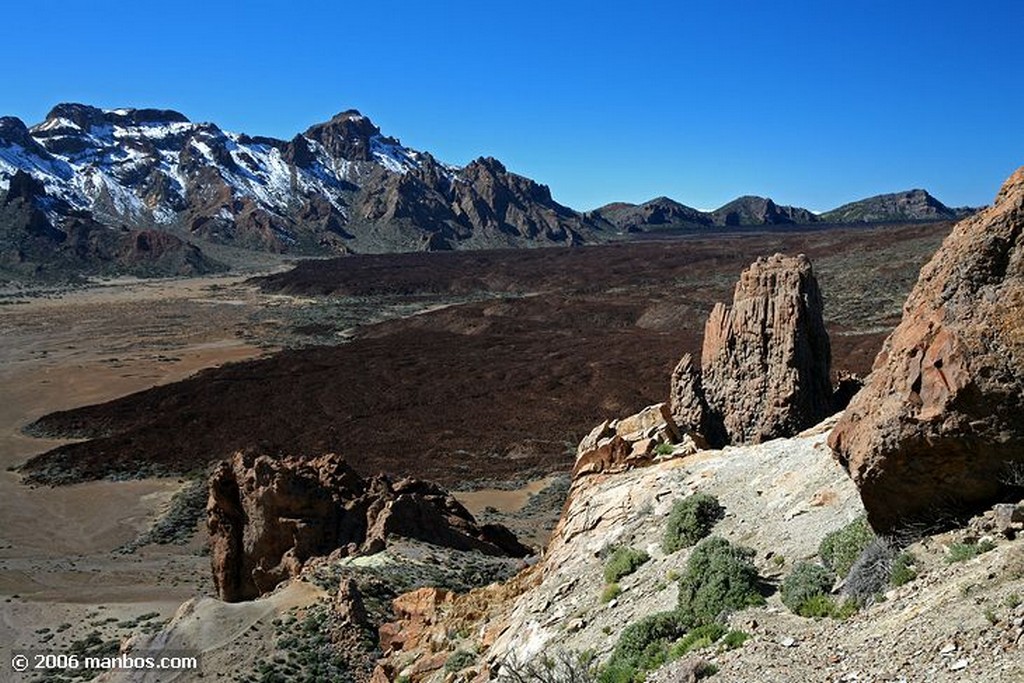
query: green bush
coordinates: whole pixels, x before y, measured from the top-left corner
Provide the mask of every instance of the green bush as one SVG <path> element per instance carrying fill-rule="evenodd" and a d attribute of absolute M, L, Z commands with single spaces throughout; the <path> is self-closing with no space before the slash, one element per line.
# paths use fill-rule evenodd
<path fill-rule="evenodd" d="M 669 658 L 673 660 L 681 657 L 692 651 L 709 647 L 727 634 L 727 628 L 721 624 L 713 622 L 696 627 L 675 643 L 669 650 Z"/>
<path fill-rule="evenodd" d="M 670 512 L 662 546 L 667 554 L 695 544 L 709 534 L 717 521 L 721 518 L 724 511 L 715 496 L 704 493 L 697 493 L 675 502 Z"/>
<path fill-rule="evenodd" d="M 671 455 L 674 451 L 674 446 L 671 444 L 662 442 L 656 445 L 654 449 L 654 454 L 663 456 L 666 455 Z"/>
<path fill-rule="evenodd" d="M 814 599 L 816 603 L 813 609 L 818 609 L 820 601 L 816 599 L 822 596 L 827 597 L 835 581 L 835 577 L 830 570 L 821 565 L 808 563 L 799 563 L 789 575 L 784 579 L 781 589 L 781 598 L 783 603 L 793 612 L 802 616 L 812 616 L 804 613 L 805 605 Z"/>
<path fill-rule="evenodd" d="M 862 515 L 842 529 L 827 534 L 823 539 L 820 544 L 818 553 L 826 567 L 834 572 L 837 576 L 846 577 L 854 563 L 868 545 L 876 537 L 865 519 Z"/>
<path fill-rule="evenodd" d="M 915 563 L 915 558 L 908 552 L 902 552 L 894 559 L 889 580 L 892 586 L 898 587 L 904 585 L 917 578 L 917 573 L 914 567 Z"/>
<path fill-rule="evenodd" d="M 947 558 L 948 563 L 962 562 L 978 556 L 995 548 L 997 546 L 992 541 L 986 540 L 976 543 L 954 543 L 949 548 L 949 554 Z"/>
<path fill-rule="evenodd" d="M 609 661 L 599 676 L 600 683 L 625 683 L 635 681 L 642 681 L 646 672 L 656 669 L 669 660 L 669 644 L 686 635 L 687 625 L 681 618 L 677 611 L 652 614 L 626 627 L 623 631 Z"/>
<path fill-rule="evenodd" d="M 750 634 L 739 630 L 734 630 L 729 632 L 722 638 L 721 645 L 724 650 L 731 650 L 742 646 L 745 641 L 750 637 Z"/>
<path fill-rule="evenodd" d="M 686 572 L 679 581 L 679 596 L 678 609 L 691 626 L 695 626 L 719 620 L 723 614 L 750 606 L 764 605 L 764 599 L 759 590 L 759 577 L 751 559 L 754 554 L 753 550 L 733 545 L 722 537 L 710 537 L 697 544 L 688 560 Z"/>
<path fill-rule="evenodd" d="M 604 578 L 607 583 L 613 583 L 634 572 L 643 564 L 650 559 L 649 555 L 645 552 L 626 547 L 617 547 L 606 562 L 604 570 Z"/>

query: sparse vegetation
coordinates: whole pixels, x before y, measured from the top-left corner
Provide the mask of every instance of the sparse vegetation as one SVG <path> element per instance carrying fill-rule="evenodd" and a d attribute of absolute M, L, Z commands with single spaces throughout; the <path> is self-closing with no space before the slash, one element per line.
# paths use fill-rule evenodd
<path fill-rule="evenodd" d="M 745 641 L 750 638 L 750 634 L 740 630 L 731 630 L 721 639 L 721 645 L 723 650 L 731 650 L 742 646 Z"/>
<path fill-rule="evenodd" d="M 472 665 L 476 662 L 477 657 L 474 653 L 464 650 L 458 650 L 451 655 L 445 663 L 444 670 L 449 673 L 458 672 Z"/>
<path fill-rule="evenodd" d="M 802 616 L 809 617 L 826 616 L 831 613 L 832 609 L 822 610 L 826 602 L 834 608 L 834 601 L 828 596 L 835 581 L 835 575 L 828 569 L 822 565 L 807 563 L 800 563 L 794 569 L 784 580 L 781 589 L 781 600 L 791 611 Z"/>
<path fill-rule="evenodd" d="M 954 543 L 949 548 L 949 553 L 946 559 L 948 563 L 953 563 L 967 561 L 993 549 L 996 547 L 995 543 L 989 540 L 982 540 L 982 541 L 970 543 Z"/>
<path fill-rule="evenodd" d="M 668 521 L 662 544 L 663 550 L 668 554 L 694 545 L 709 534 L 717 521 L 721 518 L 724 510 L 715 496 L 704 493 L 698 493 L 689 496 L 675 503 L 668 517 Z"/>
<path fill-rule="evenodd" d="M 662 442 L 656 445 L 654 449 L 654 454 L 661 456 L 671 455 L 674 451 L 674 446 L 671 444 Z"/>
<path fill-rule="evenodd" d="M 614 582 L 606 585 L 604 588 L 601 595 L 601 603 L 607 603 L 616 598 L 623 592 L 619 584 Z"/>
<path fill-rule="evenodd" d="M 843 577 L 847 576 L 854 563 L 868 545 L 875 537 L 865 517 L 861 516 L 841 529 L 827 534 L 821 542 L 818 553 L 824 565 L 838 576 Z"/>
<path fill-rule="evenodd" d="M 650 615 L 628 626 L 622 631 L 611 658 L 600 674 L 599 681 L 603 683 L 624 683 L 642 680 L 644 674 L 660 666 L 669 660 L 669 648 L 671 643 L 685 636 L 689 625 L 678 611 L 670 611 Z"/>
<path fill-rule="evenodd" d="M 577 653 L 561 650 L 551 656 L 545 655 L 535 660 L 525 663 L 521 663 L 511 657 L 502 662 L 497 680 L 509 683 L 593 683 L 598 680 L 598 669 L 593 652 L 588 650 L 581 653 Z"/>
<path fill-rule="evenodd" d="M 614 583 L 626 576 L 631 574 L 650 559 L 649 554 L 643 551 L 627 547 L 618 547 L 612 552 L 605 565 L 604 574 L 605 582 Z"/>
<path fill-rule="evenodd" d="M 890 576 L 890 584 L 895 587 L 902 586 L 917 578 L 917 571 L 915 567 L 916 562 L 914 556 L 908 552 L 902 552 L 894 559 Z"/>
<path fill-rule="evenodd" d="M 669 659 L 675 659 L 681 657 L 693 651 L 710 647 L 727 634 L 727 628 L 720 623 L 714 622 L 700 626 L 691 630 L 681 639 L 676 642 L 669 650 Z"/>
<path fill-rule="evenodd" d="M 883 537 L 876 537 L 870 541 L 857 558 L 848 573 L 842 593 L 860 604 L 866 604 L 874 600 L 889 586 L 898 549 L 894 540 Z"/>

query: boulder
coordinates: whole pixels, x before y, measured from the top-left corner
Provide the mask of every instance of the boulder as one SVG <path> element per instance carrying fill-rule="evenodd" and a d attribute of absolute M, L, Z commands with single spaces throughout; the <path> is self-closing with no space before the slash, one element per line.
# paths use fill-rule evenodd
<path fill-rule="evenodd" d="M 431 483 L 406 478 L 394 484 L 382 474 L 365 481 L 338 456 L 332 453 L 312 459 L 283 458 L 283 460 L 241 451 L 218 467 L 210 478 L 207 516 L 214 581 L 221 599 L 228 601 L 249 600 L 274 589 L 283 580 L 298 575 L 308 559 L 333 553 L 340 555 L 376 552 L 384 548 L 390 535 L 401 536 L 461 550 L 475 550 L 491 555 L 526 556 L 531 552 L 501 525 L 477 525 L 471 514 L 447 492 Z"/>
<path fill-rule="evenodd" d="M 864 388 L 855 396 L 829 439 L 838 462 L 845 467 L 859 488 L 871 525 L 883 532 L 909 525 L 934 524 L 997 502 L 1008 487 L 1008 475 L 1024 464 L 1024 305 L 1024 167 L 1015 172 L 1000 191 L 993 206 L 958 223 L 921 274 L 904 307 L 903 319 L 885 342 Z"/>
<path fill-rule="evenodd" d="M 673 414 L 682 426 L 698 431 L 714 446 L 763 442 L 774 438 L 792 436 L 830 415 L 833 398 L 830 383 L 830 343 L 823 319 L 823 301 L 809 260 L 802 254 L 792 258 L 778 254 L 758 260 L 742 273 L 735 289 L 732 307 L 716 303 L 705 326 L 700 373 L 688 355 L 683 357 L 673 374 L 670 394 Z"/>

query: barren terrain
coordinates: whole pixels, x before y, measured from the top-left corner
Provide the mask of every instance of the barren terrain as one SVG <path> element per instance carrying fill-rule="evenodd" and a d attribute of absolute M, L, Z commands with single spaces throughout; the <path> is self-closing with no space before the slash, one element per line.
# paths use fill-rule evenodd
<path fill-rule="evenodd" d="M 729 299 L 736 276 L 753 258 L 779 250 L 811 255 L 825 294 L 836 368 L 865 373 L 920 267 L 949 229 L 948 223 L 835 231 L 682 239 L 566 250 L 363 257 L 313 263 L 254 284 L 237 277 L 158 281 L 121 281 L 73 292 L 7 295 L 0 309 L 0 520 L 0 658 L 11 648 L 66 646 L 95 632 L 107 643 L 168 618 L 184 599 L 210 591 L 200 533 L 184 545 L 144 545 L 133 552 L 115 552 L 145 532 L 191 475 L 236 448 L 251 446 L 295 452 L 330 449 L 345 453 L 360 471 L 421 475 L 464 488 L 464 501 L 480 517 L 505 522 L 537 544 L 557 514 L 567 481 L 545 476 L 567 470 L 577 440 L 603 417 L 619 416 L 665 397 L 670 370 L 682 352 L 697 351 L 706 313 L 714 302 Z M 65 482 L 65 486 L 27 486 L 13 469 L 32 459 L 27 472 L 42 482 Z M 50 432 L 46 439 L 28 437 L 21 429 L 41 418 L 33 433 Z M 148 472 L 172 476 L 140 478 Z"/>

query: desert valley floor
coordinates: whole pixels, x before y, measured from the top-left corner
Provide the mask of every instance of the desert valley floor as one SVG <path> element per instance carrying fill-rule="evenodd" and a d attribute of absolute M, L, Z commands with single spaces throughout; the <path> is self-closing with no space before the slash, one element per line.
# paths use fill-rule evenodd
<path fill-rule="evenodd" d="M 833 371 L 866 373 L 919 271 L 951 227 L 946 223 L 715 237 L 674 238 L 585 248 L 364 257 L 316 262 L 253 281 L 248 274 L 192 279 L 114 281 L 63 291 L 8 290 L 0 307 L 0 560 L 0 658 L 16 647 L 69 642 L 96 628 L 112 637 L 145 623 L 165 621 L 189 596 L 212 593 L 202 531 L 197 527 L 187 544 L 125 547 L 146 531 L 193 472 L 247 444 L 309 452 L 326 446 L 348 455 L 363 474 L 379 470 L 431 478 L 455 489 L 471 511 L 504 522 L 538 545 L 558 512 L 575 442 L 598 422 L 664 399 L 671 368 L 684 352 L 697 352 L 706 314 L 715 301 L 728 301 L 738 272 L 757 257 L 778 251 L 810 255 L 822 287 L 833 348 Z M 124 398 L 120 401 L 63 415 L 42 424 L 52 435 L 88 423 L 102 424 L 103 464 L 89 461 L 93 441 L 30 437 L 21 430 L 45 415 Z M 88 464 L 73 477 L 94 480 L 54 486 L 75 462 Z M 132 474 L 154 464 L 169 476 L 136 480 Z M 205 397 L 189 411 L 166 409 Z M 160 385 L 166 393 L 128 395 Z M 44 452 L 26 472 L 14 470 Z M 189 426 L 199 412 L 200 430 Z M 26 485 L 26 473 L 42 483 Z M 259 407 L 243 408 L 255 396 Z"/>

